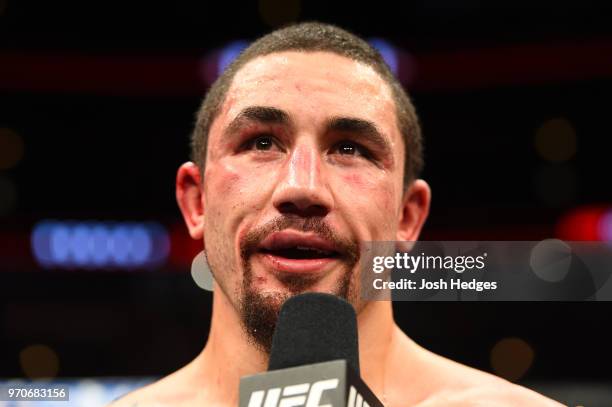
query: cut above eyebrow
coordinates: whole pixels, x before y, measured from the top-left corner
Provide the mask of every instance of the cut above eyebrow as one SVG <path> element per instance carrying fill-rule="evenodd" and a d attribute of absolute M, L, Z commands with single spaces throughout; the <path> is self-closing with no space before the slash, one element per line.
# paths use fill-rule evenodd
<path fill-rule="evenodd" d="M 350 117 L 336 117 L 329 120 L 327 124 L 327 132 L 342 132 L 349 133 L 356 137 L 361 138 L 371 143 L 380 149 L 383 154 L 390 154 L 392 150 L 390 143 L 384 135 L 380 132 L 375 124 L 369 121 L 362 119 Z"/>
<path fill-rule="evenodd" d="M 292 124 L 289 115 L 284 111 L 278 108 L 263 106 L 249 106 L 241 111 L 230 123 L 227 127 L 225 133 L 231 133 L 241 128 L 245 124 L 249 122 L 256 122 L 266 124 L 278 124 L 287 126 Z"/>

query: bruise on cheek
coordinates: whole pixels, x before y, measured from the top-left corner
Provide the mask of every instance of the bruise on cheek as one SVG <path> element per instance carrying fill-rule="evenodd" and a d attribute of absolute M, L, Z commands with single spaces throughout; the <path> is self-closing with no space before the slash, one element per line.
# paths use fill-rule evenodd
<path fill-rule="evenodd" d="M 346 184 L 356 187 L 365 187 L 365 182 L 362 175 L 357 173 L 352 172 L 343 176 L 343 179 Z"/>
<path fill-rule="evenodd" d="M 359 192 L 358 190 L 369 193 L 376 190 L 377 195 L 380 190 L 387 187 L 378 175 L 371 172 L 349 171 L 342 174 L 341 177 L 347 187 L 354 189 L 358 189 L 353 192 Z"/>
<path fill-rule="evenodd" d="M 236 185 L 239 185 L 242 177 L 238 172 L 230 171 L 224 171 L 221 178 L 219 179 L 219 183 L 223 192 L 227 194 L 232 192 Z"/>
<path fill-rule="evenodd" d="M 215 194 L 219 194 L 226 197 L 237 189 L 239 189 L 239 186 L 242 180 L 242 175 L 230 166 L 219 163 L 209 163 L 208 167 L 205 174 L 205 184 L 209 193 Z"/>

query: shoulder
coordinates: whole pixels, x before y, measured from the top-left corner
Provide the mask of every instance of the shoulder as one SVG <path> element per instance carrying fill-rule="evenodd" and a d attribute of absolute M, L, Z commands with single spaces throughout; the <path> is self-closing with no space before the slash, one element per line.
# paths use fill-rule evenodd
<path fill-rule="evenodd" d="M 155 407 L 180 406 L 189 404 L 196 396 L 191 388 L 185 385 L 185 367 L 153 383 L 133 391 L 114 401 L 107 407 Z"/>
<path fill-rule="evenodd" d="M 168 400 L 168 389 L 161 383 L 164 379 L 133 391 L 112 402 L 108 407 L 164 407 L 172 405 Z"/>
<path fill-rule="evenodd" d="M 412 341 L 402 332 L 399 340 L 402 349 L 398 352 L 404 355 L 403 363 L 397 364 L 394 370 L 402 379 L 397 379 L 395 387 L 402 390 L 394 394 L 394 399 L 398 401 L 402 398 L 401 392 L 405 392 L 411 388 L 417 387 L 418 396 L 412 399 L 418 407 L 449 406 L 447 407 L 474 406 L 507 407 L 521 405 L 539 407 L 558 407 L 563 405 L 557 402 L 524 387 L 512 383 L 493 375 L 453 361 L 424 349 Z M 406 382 L 408 370 L 417 371 L 418 375 Z"/>
<path fill-rule="evenodd" d="M 431 395 L 416 405 L 416 407 L 478 407 L 482 406 L 497 407 L 529 406 L 534 407 L 560 407 L 564 405 L 545 397 L 531 390 L 508 382 L 495 385 L 483 385 L 481 384 L 462 389 L 448 390 L 443 390 Z"/>

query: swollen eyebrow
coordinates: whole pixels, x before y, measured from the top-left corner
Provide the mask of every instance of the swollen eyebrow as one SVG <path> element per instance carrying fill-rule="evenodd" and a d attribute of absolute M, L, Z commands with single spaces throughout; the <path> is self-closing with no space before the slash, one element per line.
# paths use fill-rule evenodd
<path fill-rule="evenodd" d="M 361 138 L 379 148 L 383 153 L 390 154 L 392 149 L 390 144 L 386 137 L 381 134 L 374 123 L 362 119 L 347 117 L 338 117 L 330 120 L 327 126 L 328 131 L 335 132 L 349 133 L 358 138 Z"/>
<path fill-rule="evenodd" d="M 230 134 L 238 130 L 245 125 L 249 123 L 274 124 L 287 126 L 292 125 L 288 114 L 284 111 L 276 108 L 263 106 L 252 106 L 244 109 L 234 118 L 228 126 L 225 133 Z"/>

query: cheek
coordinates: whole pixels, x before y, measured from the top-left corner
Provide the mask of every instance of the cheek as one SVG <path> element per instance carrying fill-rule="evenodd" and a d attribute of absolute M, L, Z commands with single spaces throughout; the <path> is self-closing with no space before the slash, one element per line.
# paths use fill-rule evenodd
<path fill-rule="evenodd" d="M 221 160 L 212 164 L 207 169 L 205 175 L 206 206 L 209 211 L 213 211 L 212 215 L 217 216 L 228 214 L 231 218 L 236 219 L 242 216 L 245 209 L 249 209 L 249 212 L 259 207 L 263 197 L 262 191 L 266 190 L 264 182 L 269 176 L 270 172 L 269 169 L 263 173 L 255 168 L 242 166 L 238 163 Z"/>
<path fill-rule="evenodd" d="M 391 212 L 394 207 L 394 193 L 395 189 L 393 183 L 388 180 L 373 176 L 369 176 L 366 174 L 355 172 L 349 172 L 341 176 L 343 186 L 347 191 L 349 197 L 369 206 L 376 206 L 385 212 Z"/>
<path fill-rule="evenodd" d="M 218 185 L 219 197 L 223 197 L 230 200 L 237 195 L 241 193 L 244 187 L 245 182 L 244 177 L 241 173 L 230 168 L 223 168 L 218 175 Z"/>
<path fill-rule="evenodd" d="M 234 244 L 235 229 L 242 216 L 245 199 L 243 191 L 246 182 L 243 175 L 230 166 L 217 162 L 208 162 L 204 176 L 205 196 L 204 213 L 205 225 L 204 236 L 210 265 L 218 275 L 230 275 L 237 266 L 237 261 Z M 225 289 L 229 289 L 229 282 L 222 278 Z"/>
<path fill-rule="evenodd" d="M 396 212 L 397 191 L 393 182 L 389 179 L 352 172 L 352 173 L 343 174 L 340 178 L 342 186 L 337 191 L 342 191 L 341 195 L 347 197 L 349 201 L 342 203 L 347 210 L 354 214 L 354 219 L 360 219 L 360 223 L 368 229 L 367 235 L 376 240 L 393 239 L 395 229 L 397 225 Z"/>
<path fill-rule="evenodd" d="M 345 184 L 351 188 L 358 188 L 360 189 L 365 188 L 363 189 L 368 188 L 368 182 L 363 178 L 365 177 L 361 174 L 356 173 L 352 173 L 344 174 L 342 177 Z"/>
<path fill-rule="evenodd" d="M 243 192 L 248 183 L 249 174 L 238 166 L 221 160 L 210 164 L 206 171 L 204 180 L 205 180 L 208 191 L 222 200 L 232 199 L 235 194 Z"/>

